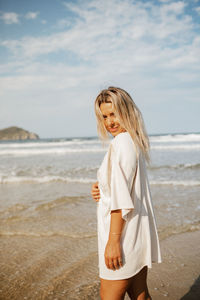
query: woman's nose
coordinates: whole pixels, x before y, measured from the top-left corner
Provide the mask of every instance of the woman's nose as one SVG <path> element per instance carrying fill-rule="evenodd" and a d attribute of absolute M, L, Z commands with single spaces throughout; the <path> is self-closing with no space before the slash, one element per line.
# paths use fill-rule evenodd
<path fill-rule="evenodd" d="M 108 126 L 113 126 L 114 124 L 114 120 L 112 118 L 108 118 Z"/>

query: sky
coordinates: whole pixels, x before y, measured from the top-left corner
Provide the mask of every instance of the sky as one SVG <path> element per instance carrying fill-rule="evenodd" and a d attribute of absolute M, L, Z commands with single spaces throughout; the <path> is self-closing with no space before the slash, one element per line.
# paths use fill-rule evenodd
<path fill-rule="evenodd" d="M 195 132 L 200 132 L 200 0 L 177 1 L 165 0 L 76 0 L 72 1 L 56 0 L 0 0 L 0 129 L 12 126 L 17 126 L 39 134 L 40 138 L 63 137 L 84 137 L 97 135 L 94 107 L 95 98 L 101 90 L 110 86 L 118 86 L 130 93 L 133 99 L 142 112 L 148 134 Z"/>

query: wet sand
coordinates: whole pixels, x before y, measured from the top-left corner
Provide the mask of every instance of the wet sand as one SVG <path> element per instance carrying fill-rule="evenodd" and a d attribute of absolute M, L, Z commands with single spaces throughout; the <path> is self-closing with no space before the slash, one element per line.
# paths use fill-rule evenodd
<path fill-rule="evenodd" d="M 162 257 L 163 261 L 162 264 L 157 264 L 153 265 L 153 268 L 149 270 L 149 278 L 148 282 L 153 300 L 160 300 L 164 299 L 177 300 L 199 300 L 200 298 L 200 231 L 193 232 L 188 232 L 177 235 L 172 236 L 162 241 L 161 244 Z"/>
<path fill-rule="evenodd" d="M 11 299 L 42 299 L 93 300 L 100 299 L 98 295 L 99 289 L 99 285 L 97 265 L 96 240 L 89 238 L 86 241 L 85 254 L 81 253 L 79 261 L 73 261 L 73 256 L 69 255 L 73 250 L 69 248 L 79 249 L 79 240 L 74 241 L 70 244 L 64 237 L 50 237 L 33 238 L 20 236 L 16 237 L 1 237 L 0 239 L 1 244 L 0 289 L 0 299 L 4 300 Z M 163 261 L 162 264 L 153 264 L 153 268 L 149 270 L 148 283 L 153 300 L 171 299 L 169 300 L 195 300 L 200 299 L 200 231 L 195 231 L 175 235 L 161 241 L 161 248 Z"/>

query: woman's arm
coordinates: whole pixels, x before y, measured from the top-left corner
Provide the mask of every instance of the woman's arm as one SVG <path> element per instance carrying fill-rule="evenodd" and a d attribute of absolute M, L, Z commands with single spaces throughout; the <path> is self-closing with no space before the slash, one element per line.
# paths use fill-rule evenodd
<path fill-rule="evenodd" d="M 108 268 L 114 270 L 119 269 L 122 265 L 122 257 L 120 240 L 123 228 L 124 222 L 125 222 L 123 218 L 122 217 L 122 212 L 119 208 L 119 210 L 115 210 L 111 211 L 111 219 L 109 237 L 105 250 L 104 257 L 105 255 L 105 263 Z"/>

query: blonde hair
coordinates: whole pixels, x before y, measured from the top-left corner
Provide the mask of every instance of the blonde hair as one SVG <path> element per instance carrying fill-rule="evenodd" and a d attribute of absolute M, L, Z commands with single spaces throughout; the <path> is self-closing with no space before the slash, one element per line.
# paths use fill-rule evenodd
<path fill-rule="evenodd" d="M 95 101 L 95 111 L 97 122 L 97 129 L 99 137 L 103 140 L 108 140 L 109 136 L 104 124 L 104 120 L 99 106 L 103 103 L 112 103 L 116 116 L 119 120 L 120 124 L 131 136 L 137 148 L 139 148 L 143 153 L 148 163 L 150 159 L 149 156 L 149 139 L 145 127 L 141 112 L 136 105 L 129 94 L 124 90 L 120 88 L 116 87 L 110 87 L 107 89 L 105 89 L 100 92 Z"/>

